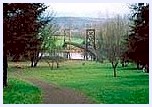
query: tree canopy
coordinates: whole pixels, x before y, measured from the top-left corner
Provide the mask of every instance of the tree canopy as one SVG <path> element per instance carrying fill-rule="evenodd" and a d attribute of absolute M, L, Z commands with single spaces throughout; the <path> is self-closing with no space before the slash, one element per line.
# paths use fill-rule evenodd
<path fill-rule="evenodd" d="M 131 29 L 128 39 L 127 38 L 128 44 L 128 48 L 127 52 L 126 52 L 129 58 L 137 63 L 142 65 L 144 66 L 148 66 L 149 64 L 149 4 L 145 3 L 138 3 L 136 4 L 135 4 L 131 6 L 132 12 L 131 23 L 130 27 Z"/>
<path fill-rule="evenodd" d="M 4 51 L 3 55 L 5 64 L 3 65 L 7 65 L 7 54 L 11 55 L 14 59 L 18 59 L 20 56 L 20 55 L 33 51 L 33 57 L 35 52 L 40 45 L 41 44 L 41 40 L 37 38 L 38 30 L 50 21 L 42 17 L 43 12 L 47 9 L 47 5 L 46 7 L 43 3 L 4 3 L 3 6 L 3 28 L 4 36 L 3 47 Z M 3 73 L 4 78 L 3 80 L 4 86 L 7 85 L 7 68 L 4 68 L 8 66 L 4 66 Z"/>

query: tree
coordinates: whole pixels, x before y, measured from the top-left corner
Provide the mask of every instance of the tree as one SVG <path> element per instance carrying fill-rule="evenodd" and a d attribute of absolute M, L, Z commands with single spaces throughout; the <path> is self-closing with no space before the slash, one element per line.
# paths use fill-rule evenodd
<path fill-rule="evenodd" d="M 46 23 L 44 24 L 43 25 L 39 30 L 37 34 L 38 34 L 37 37 L 37 39 L 33 41 L 32 46 L 30 46 L 30 55 L 31 63 L 31 67 L 36 67 L 37 65 L 37 64 L 42 57 L 43 53 L 47 50 L 49 49 L 51 44 L 54 44 L 54 42 L 52 38 L 53 38 L 53 36 L 57 30 L 56 27 L 56 26 L 53 22 L 52 24 L 53 20 L 53 12 L 50 14 L 49 14 L 46 16 L 39 18 L 40 21 L 42 22 L 42 21 Z"/>
<path fill-rule="evenodd" d="M 42 42 L 41 46 L 41 50 L 40 53 L 41 53 L 40 57 L 43 57 L 41 56 L 45 53 L 49 54 L 49 56 L 45 56 L 43 59 L 49 64 L 49 67 L 51 62 L 52 64 L 52 68 L 51 66 L 52 70 L 55 62 L 57 66 L 58 69 L 59 67 L 59 62 L 63 61 L 65 59 L 59 56 L 60 50 L 62 50 L 62 46 L 58 46 L 57 42 L 57 38 L 55 37 L 58 37 L 60 34 L 59 35 L 57 31 L 60 31 L 57 29 L 59 29 L 57 25 L 54 22 L 53 24 L 54 21 L 52 21 L 52 23 L 50 23 L 42 28 L 43 29 L 40 29 L 39 33 L 38 38 L 41 38 Z M 53 18 L 51 19 L 53 20 Z"/>
<path fill-rule="evenodd" d="M 42 20 L 40 20 L 41 15 L 45 10 L 48 7 L 41 3 L 4 3 L 3 6 L 3 27 L 4 37 L 3 46 L 4 44 L 3 51 L 3 86 L 7 86 L 7 55 L 8 53 L 11 55 L 15 56 L 16 59 L 21 55 L 31 51 L 30 49 L 31 45 L 36 45 L 40 42 L 39 41 L 36 36 L 38 32 L 39 28 L 48 23 L 48 21 Z"/>
<path fill-rule="evenodd" d="M 127 38 L 128 44 L 128 49 L 126 53 L 128 53 L 128 57 L 132 60 L 137 63 L 137 68 L 139 68 L 139 64 L 142 65 L 142 66 L 147 68 L 147 72 L 148 71 L 149 65 L 149 4 L 145 3 L 136 3 L 138 4 L 131 5 L 132 12 L 132 16 L 130 20 L 131 25 L 130 26 L 131 31 L 130 32 L 128 39 Z"/>
<path fill-rule="evenodd" d="M 99 41 L 97 42 L 101 43 L 97 45 L 103 45 L 98 47 L 102 48 L 100 49 L 105 52 L 105 57 L 109 60 L 112 65 L 114 72 L 114 77 L 116 77 L 116 68 L 119 62 L 120 58 L 120 56 L 121 56 L 123 52 L 122 51 L 123 46 L 122 43 L 123 37 L 126 33 L 127 32 L 126 27 L 127 29 L 127 23 L 126 19 L 121 17 L 118 15 L 116 18 L 112 19 L 109 21 L 108 21 L 102 26 L 100 34 Z"/>
<path fill-rule="evenodd" d="M 55 36 L 58 30 L 58 26 L 57 28 L 56 24 L 52 23 L 49 23 L 49 24 L 45 26 L 41 29 L 40 29 L 39 33 L 38 38 L 41 38 L 42 42 L 41 47 L 42 51 L 44 51 L 44 52 L 51 49 L 51 48 L 55 47 L 55 43 L 56 41 Z"/>

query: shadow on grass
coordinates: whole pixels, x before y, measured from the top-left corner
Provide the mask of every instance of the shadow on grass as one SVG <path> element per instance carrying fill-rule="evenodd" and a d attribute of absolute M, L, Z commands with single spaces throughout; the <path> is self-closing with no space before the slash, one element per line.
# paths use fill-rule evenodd
<path fill-rule="evenodd" d="M 137 68 L 133 67 L 119 67 L 119 70 L 139 70 Z"/>

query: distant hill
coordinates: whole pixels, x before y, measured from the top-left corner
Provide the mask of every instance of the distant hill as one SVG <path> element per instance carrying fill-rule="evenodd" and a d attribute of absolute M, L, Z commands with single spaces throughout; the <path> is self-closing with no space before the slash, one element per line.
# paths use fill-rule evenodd
<path fill-rule="evenodd" d="M 96 18 L 82 17 L 54 17 L 54 23 L 56 23 L 59 27 L 64 28 L 69 28 L 70 27 L 72 29 L 82 30 L 83 29 L 90 26 L 95 27 L 99 27 L 99 25 L 100 25 L 107 19 L 100 18 Z"/>

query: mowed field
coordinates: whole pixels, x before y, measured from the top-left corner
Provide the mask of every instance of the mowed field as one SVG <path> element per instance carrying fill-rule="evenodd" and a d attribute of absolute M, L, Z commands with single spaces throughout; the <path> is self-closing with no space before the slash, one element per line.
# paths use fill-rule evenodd
<path fill-rule="evenodd" d="M 15 67 L 15 63 L 11 62 L 9 62 L 9 67 L 8 71 L 9 79 L 9 83 L 7 83 L 12 85 L 4 89 L 4 103 L 9 103 L 8 100 L 12 100 L 8 98 L 14 95 L 14 97 L 18 97 L 15 99 L 21 99 L 19 98 L 17 93 L 17 96 L 16 94 L 21 87 L 18 86 L 16 89 L 13 89 L 14 84 L 19 84 L 16 82 L 11 82 L 14 81 L 25 81 L 25 78 L 32 78 L 39 79 L 48 83 L 54 84 L 60 87 L 66 87 L 73 90 L 82 92 L 83 93 L 92 100 L 96 103 L 107 104 L 148 104 L 149 102 L 149 74 L 143 72 L 135 69 L 135 65 L 133 64 L 129 64 L 129 66 L 124 68 L 119 65 L 117 69 L 117 77 L 113 77 L 113 70 L 110 63 L 107 62 L 103 63 L 94 62 L 88 61 L 82 61 L 74 60 L 76 61 L 70 60 L 72 61 L 67 61 L 63 62 L 60 64 L 60 68 L 54 68 L 53 70 L 49 67 L 47 63 L 43 62 L 40 62 L 36 68 L 30 68 L 30 62 L 19 62 L 20 66 L 22 66 L 22 68 L 17 68 Z M 37 96 L 34 98 L 37 98 L 36 102 L 30 102 L 33 103 L 41 103 L 41 93 L 37 87 L 33 86 L 32 91 L 34 89 L 33 94 Z M 15 90 L 14 93 L 10 93 L 10 89 Z M 24 85 L 24 89 L 28 88 L 28 86 Z M 28 84 L 32 87 L 30 83 L 30 82 L 26 83 Z M 22 96 L 26 96 L 26 92 Z M 27 97 L 25 97 L 25 101 Z M 22 103 L 22 101 L 19 102 Z"/>

